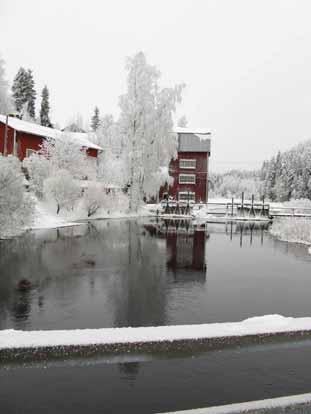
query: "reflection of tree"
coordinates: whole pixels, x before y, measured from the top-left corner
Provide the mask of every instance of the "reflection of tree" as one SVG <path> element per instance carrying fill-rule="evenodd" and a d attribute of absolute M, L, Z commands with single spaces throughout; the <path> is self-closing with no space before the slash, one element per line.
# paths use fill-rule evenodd
<path fill-rule="evenodd" d="M 135 221 L 130 220 L 127 225 L 128 247 L 127 255 L 128 259 L 127 267 L 122 270 L 122 282 L 117 294 L 116 323 L 119 326 L 135 326 L 160 325 L 165 323 L 165 289 L 166 279 L 165 259 L 166 253 L 162 246 L 153 238 L 148 235 L 143 236 L 141 232 L 141 226 Z"/>
<path fill-rule="evenodd" d="M 28 291 L 24 291 L 20 292 L 17 292 L 14 296 L 13 302 L 12 313 L 14 317 L 15 322 L 19 329 L 25 328 L 26 326 L 26 322 L 28 318 L 31 311 L 31 299 L 30 292 Z"/>
<path fill-rule="evenodd" d="M 126 363 L 122 363 L 118 364 L 119 369 L 121 374 L 123 374 L 126 379 L 131 380 L 135 380 L 137 377 L 139 372 L 140 364 L 139 362 L 128 362 Z"/>

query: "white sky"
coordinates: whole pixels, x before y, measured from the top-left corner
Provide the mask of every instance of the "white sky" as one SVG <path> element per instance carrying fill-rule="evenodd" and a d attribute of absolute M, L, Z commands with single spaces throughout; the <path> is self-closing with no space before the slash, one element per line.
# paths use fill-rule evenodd
<path fill-rule="evenodd" d="M 85 120 L 89 119 L 96 104 L 103 113 L 118 113 L 118 97 L 125 89 L 124 58 L 141 50 L 146 53 L 148 61 L 158 67 L 163 75 L 163 83 L 168 86 L 182 82 L 187 84 L 183 104 L 177 115 L 186 114 L 190 126 L 210 128 L 214 134 L 212 146 L 212 169 L 217 171 L 232 168 L 254 168 L 277 151 L 287 149 L 298 142 L 311 137 L 311 0 L 84 0 L 0 0 L 0 52 L 6 63 L 7 78 L 11 82 L 20 66 L 33 69 L 38 93 L 47 84 L 51 93 L 52 119 L 62 125 L 77 113 L 81 113 Z"/>

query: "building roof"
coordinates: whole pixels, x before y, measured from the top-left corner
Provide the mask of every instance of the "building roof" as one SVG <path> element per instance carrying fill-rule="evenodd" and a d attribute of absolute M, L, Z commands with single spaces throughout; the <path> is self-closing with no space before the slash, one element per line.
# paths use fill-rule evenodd
<path fill-rule="evenodd" d="M 206 129 L 182 127 L 176 127 L 174 130 L 174 132 L 179 134 L 180 133 L 196 134 L 203 135 L 211 135 L 211 131 L 210 131 Z"/>
<path fill-rule="evenodd" d="M 211 147 L 211 132 L 207 130 L 200 129 L 180 128 L 180 127 L 175 129 L 175 131 L 178 135 L 178 152 L 206 152 L 210 153 Z"/>
<path fill-rule="evenodd" d="M 95 149 L 100 151 L 103 149 L 89 140 L 90 136 L 95 134 L 81 133 L 77 133 L 65 131 L 63 132 L 56 129 L 43 126 L 30 122 L 24 121 L 14 117 L 8 117 L 8 126 L 16 130 L 45 138 L 50 138 L 56 140 L 61 140 L 68 139 L 84 148 L 90 148 Z M 6 116 L 0 114 L 0 122 L 6 124 Z"/>

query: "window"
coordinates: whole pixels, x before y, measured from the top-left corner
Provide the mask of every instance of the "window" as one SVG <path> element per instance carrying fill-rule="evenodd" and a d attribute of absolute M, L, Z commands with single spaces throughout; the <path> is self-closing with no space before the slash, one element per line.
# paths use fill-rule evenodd
<path fill-rule="evenodd" d="M 195 184 L 196 180 L 196 178 L 195 174 L 180 174 L 179 177 L 179 184 Z"/>
<path fill-rule="evenodd" d="M 26 149 L 26 156 L 27 158 L 31 156 L 32 154 L 36 153 L 36 151 L 32 149 Z"/>
<path fill-rule="evenodd" d="M 179 162 L 179 168 L 182 169 L 195 169 L 196 167 L 196 160 L 194 159 L 180 159 Z"/>
<path fill-rule="evenodd" d="M 179 191 L 178 196 L 179 201 L 195 201 L 195 192 L 180 192 Z"/>

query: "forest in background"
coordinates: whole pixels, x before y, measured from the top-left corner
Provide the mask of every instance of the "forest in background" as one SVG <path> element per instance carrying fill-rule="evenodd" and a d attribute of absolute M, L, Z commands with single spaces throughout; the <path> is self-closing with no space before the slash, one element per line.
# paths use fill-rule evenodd
<path fill-rule="evenodd" d="M 243 191 L 246 197 L 250 197 L 253 193 L 257 199 L 264 197 L 272 201 L 278 201 L 282 202 L 294 199 L 311 199 L 311 140 L 306 141 L 298 144 L 289 150 L 283 152 L 279 152 L 269 160 L 263 162 L 261 169 L 252 171 L 233 170 L 223 173 L 210 173 L 210 197 L 240 197 Z"/>

